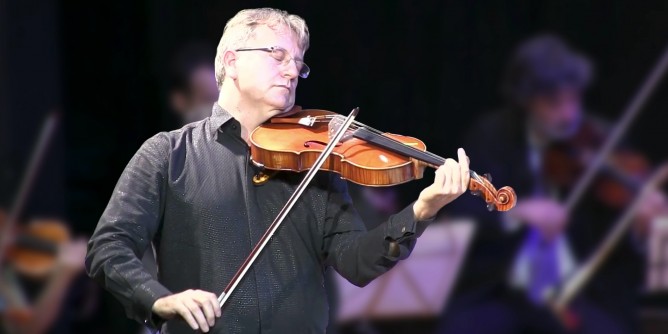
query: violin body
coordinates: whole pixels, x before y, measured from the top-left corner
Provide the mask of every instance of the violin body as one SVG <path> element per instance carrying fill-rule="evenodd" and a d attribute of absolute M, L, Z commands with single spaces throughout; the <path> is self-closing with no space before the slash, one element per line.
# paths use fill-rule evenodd
<path fill-rule="evenodd" d="M 36 220 L 24 226 L 15 228 L 10 239 L 11 241 L 7 247 L 6 252 L 6 259 L 16 271 L 24 275 L 35 278 L 40 278 L 44 277 L 50 273 L 57 261 L 58 253 L 58 247 L 70 241 L 71 238 L 69 230 L 65 224 L 58 220 Z"/>
<path fill-rule="evenodd" d="M 263 166 L 268 169 L 300 172 L 308 170 L 313 164 L 329 141 L 329 131 L 328 124 L 324 123 L 307 126 L 296 123 L 269 123 L 256 129 L 250 134 L 251 148 L 251 155 L 254 162 Z M 342 177 L 355 183 L 367 186 L 389 186 L 403 183 L 422 178 L 426 165 L 418 162 L 413 159 L 393 152 L 380 150 L 374 145 L 357 138 L 351 138 L 337 145 L 332 153 L 327 159 L 321 169 L 339 173 Z M 417 138 L 387 133 L 383 135 L 422 151 L 426 151 L 426 145 Z M 330 115 L 336 115 L 335 113 L 323 110 L 305 110 L 291 117 Z"/>
<path fill-rule="evenodd" d="M 426 151 L 426 144 L 417 138 L 395 134 L 383 133 L 362 124 L 356 124 L 326 159 L 322 169 L 338 173 L 341 177 L 361 185 L 378 187 L 395 185 L 422 178 L 425 167 L 439 168 L 446 160 Z M 277 117 L 255 129 L 250 135 L 251 149 L 251 158 L 256 165 L 270 170 L 302 172 L 311 168 L 320 154 L 330 141 L 331 134 L 337 130 L 331 126 L 340 115 L 326 110 L 300 110 L 295 113 L 290 113 L 288 117 Z M 474 195 L 481 196 L 485 201 L 489 210 L 507 211 L 516 204 L 516 195 L 511 187 L 503 187 L 498 190 L 491 184 L 489 175 L 481 176 L 471 170 L 469 189 Z"/>

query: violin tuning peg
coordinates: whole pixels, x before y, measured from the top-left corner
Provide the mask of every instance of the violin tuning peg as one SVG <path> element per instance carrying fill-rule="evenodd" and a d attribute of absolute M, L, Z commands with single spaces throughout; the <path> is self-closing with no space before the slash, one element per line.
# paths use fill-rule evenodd
<path fill-rule="evenodd" d="M 487 207 L 488 211 L 490 211 L 491 212 L 495 210 L 495 207 L 493 203 L 487 203 Z"/>
<path fill-rule="evenodd" d="M 485 173 L 483 176 L 490 182 L 492 182 L 492 177 L 490 173 Z"/>

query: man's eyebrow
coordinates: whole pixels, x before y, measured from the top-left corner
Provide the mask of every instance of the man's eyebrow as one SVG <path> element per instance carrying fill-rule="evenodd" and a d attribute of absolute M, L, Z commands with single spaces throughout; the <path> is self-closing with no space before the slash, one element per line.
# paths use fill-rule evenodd
<path fill-rule="evenodd" d="M 299 56 L 299 55 L 292 56 L 292 55 L 288 49 L 279 45 L 274 46 L 274 47 L 282 49 L 294 59 L 303 62 L 303 56 Z"/>

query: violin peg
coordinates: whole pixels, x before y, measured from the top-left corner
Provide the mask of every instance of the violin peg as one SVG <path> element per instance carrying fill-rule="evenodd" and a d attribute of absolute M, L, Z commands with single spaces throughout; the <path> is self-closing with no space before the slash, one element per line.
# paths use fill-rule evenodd
<path fill-rule="evenodd" d="M 492 203 L 487 203 L 486 208 L 487 206 L 487 210 L 491 212 L 495 210 L 495 205 Z"/>
<path fill-rule="evenodd" d="M 484 177 L 490 182 L 492 182 L 492 177 L 490 173 L 486 173 L 482 176 Z"/>

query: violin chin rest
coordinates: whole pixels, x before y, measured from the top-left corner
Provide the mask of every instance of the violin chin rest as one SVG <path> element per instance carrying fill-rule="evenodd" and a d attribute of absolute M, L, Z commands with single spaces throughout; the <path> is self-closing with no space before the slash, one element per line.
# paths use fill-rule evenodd
<path fill-rule="evenodd" d="M 282 118 L 284 117 L 288 117 L 298 113 L 302 111 L 302 107 L 298 105 L 294 105 L 290 110 L 285 111 L 282 113 L 275 116 L 274 117 Z"/>

